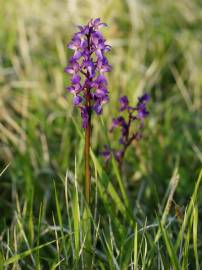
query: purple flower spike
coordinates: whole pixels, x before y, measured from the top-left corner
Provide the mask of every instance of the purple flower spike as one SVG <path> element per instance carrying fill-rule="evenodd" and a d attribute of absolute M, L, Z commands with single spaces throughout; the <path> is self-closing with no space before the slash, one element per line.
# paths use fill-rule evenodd
<path fill-rule="evenodd" d="M 147 102 L 148 102 L 150 98 L 148 94 L 144 94 L 144 95 L 138 98 L 138 102 L 136 107 L 133 107 L 129 106 L 129 101 L 127 96 L 123 96 L 119 99 L 120 107 L 119 111 L 122 112 L 126 110 L 127 110 L 128 115 L 127 119 L 125 118 L 121 115 L 116 118 L 112 119 L 112 124 L 110 130 L 111 133 L 115 128 L 119 128 L 121 133 L 121 137 L 119 139 L 119 143 L 121 148 L 119 150 L 111 149 L 110 150 L 114 155 L 114 156 L 120 167 L 122 166 L 123 160 L 127 149 L 131 144 L 134 140 L 139 141 L 142 137 L 142 132 L 144 125 L 144 121 L 146 117 L 147 117 L 149 113 L 147 110 Z M 136 130 L 131 131 L 132 124 L 133 122 L 137 123 L 136 126 Z M 107 156 L 108 158 L 104 160 L 109 160 L 110 156 Z"/>
<path fill-rule="evenodd" d="M 107 44 L 102 34 L 99 30 L 101 27 L 108 26 L 101 21 L 100 17 L 95 19 L 91 19 L 87 25 L 83 26 L 78 26 L 79 31 L 73 35 L 72 39 L 67 46 L 70 49 L 74 51 L 74 52 L 67 67 L 65 68 L 65 72 L 72 76 L 71 81 L 71 85 L 67 89 L 70 93 L 74 94 L 74 99 L 73 101 L 74 105 L 80 108 L 81 115 L 83 122 L 83 127 L 86 128 L 88 124 L 88 115 L 91 111 L 95 111 L 97 115 L 102 114 L 103 108 L 103 104 L 107 103 L 109 99 L 109 93 L 107 89 L 107 80 L 104 74 L 107 72 L 111 71 L 111 66 L 108 61 L 105 55 L 106 52 L 110 51 L 111 47 Z M 88 101 L 88 105 L 86 105 L 87 96 L 91 98 Z"/>

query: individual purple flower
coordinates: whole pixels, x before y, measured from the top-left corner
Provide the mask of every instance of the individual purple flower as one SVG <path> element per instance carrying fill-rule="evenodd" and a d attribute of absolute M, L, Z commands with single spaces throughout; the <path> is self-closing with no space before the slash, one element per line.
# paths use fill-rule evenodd
<path fill-rule="evenodd" d="M 111 155 L 111 151 L 108 145 L 104 145 L 104 149 L 102 153 L 101 151 L 101 153 L 103 156 L 106 162 L 107 161 L 110 159 Z"/>
<path fill-rule="evenodd" d="M 88 121 L 89 117 L 87 108 L 85 107 L 81 107 L 81 112 L 82 122 L 82 126 L 85 130 L 86 129 L 88 125 Z"/>
<path fill-rule="evenodd" d="M 70 74 L 74 74 L 78 72 L 80 68 L 79 64 L 77 62 L 73 61 L 72 60 L 66 68 L 65 67 L 65 72 Z"/>
<path fill-rule="evenodd" d="M 138 98 L 138 102 L 136 107 L 133 107 L 129 106 L 129 101 L 127 96 L 123 96 L 119 99 L 120 107 L 119 112 L 127 111 L 127 118 L 122 115 L 120 115 L 112 120 L 112 124 L 110 130 L 111 133 L 115 128 L 121 129 L 120 130 L 121 135 L 119 139 L 119 143 L 121 146 L 121 148 L 117 150 L 113 149 L 110 149 L 109 145 L 104 147 L 113 154 L 119 165 L 121 167 L 127 148 L 129 147 L 134 140 L 140 140 L 142 136 L 142 133 L 144 125 L 144 121 L 146 117 L 147 117 L 149 113 L 147 110 L 147 104 L 150 98 L 148 94 L 145 94 Z M 133 126 L 133 122 L 135 122 L 136 123 L 135 128 L 136 126 L 135 131 L 130 128 Z M 104 155 L 105 152 L 102 153 L 106 161 L 110 160 L 109 159 L 109 158 L 106 159 Z M 109 153 L 107 157 L 110 157 Z"/>
<path fill-rule="evenodd" d="M 139 100 L 138 105 L 140 103 L 144 103 L 148 102 L 150 98 L 149 94 L 145 93 L 145 94 L 138 98 L 138 102 Z"/>
<path fill-rule="evenodd" d="M 145 116 L 146 118 L 149 113 L 147 110 L 146 105 L 149 100 L 149 98 L 150 98 L 148 94 L 145 94 L 137 99 L 140 101 L 138 101 L 137 108 L 138 113 L 137 118 L 139 118 L 141 120 L 142 124 L 143 124 Z"/>
<path fill-rule="evenodd" d="M 74 98 L 73 102 L 75 106 L 78 106 L 82 101 L 82 97 L 78 95 L 77 94 Z"/>
<path fill-rule="evenodd" d="M 98 115 L 102 114 L 103 109 L 103 105 L 108 102 L 109 98 L 109 93 L 107 87 L 107 80 L 104 73 L 111 71 L 111 66 L 106 58 L 105 53 L 109 51 L 111 47 L 107 44 L 102 34 L 99 30 L 102 27 L 107 26 L 105 23 L 101 22 L 100 18 L 91 19 L 87 25 L 83 26 L 78 26 L 79 31 L 74 34 L 71 40 L 67 47 L 75 52 L 70 59 L 69 63 L 64 71 L 72 76 L 71 81 L 71 85 L 67 87 L 67 90 L 74 95 L 73 104 L 79 108 L 81 113 L 81 116 L 83 120 L 83 127 L 87 128 L 88 124 L 88 120 L 92 111 L 94 111 Z"/>
<path fill-rule="evenodd" d="M 120 111 L 124 111 L 124 110 L 128 109 L 128 103 L 129 105 L 128 97 L 127 96 L 123 96 L 119 99 L 120 105 Z"/>
<path fill-rule="evenodd" d="M 124 150 L 120 149 L 122 150 L 120 150 L 116 152 L 115 152 L 114 156 L 115 155 L 116 160 L 120 163 L 122 161 L 124 154 Z"/>
<path fill-rule="evenodd" d="M 137 117 L 141 120 L 145 120 L 144 119 L 149 113 L 146 108 L 146 105 L 144 103 L 140 103 L 138 106 L 138 113 Z"/>
<path fill-rule="evenodd" d="M 115 127 L 122 126 L 126 125 L 126 123 L 123 116 L 118 116 L 118 117 L 113 119 L 112 122 L 112 124 L 110 130 L 111 132 Z"/>
<path fill-rule="evenodd" d="M 106 23 L 102 23 L 100 18 L 95 18 L 97 19 L 91 19 L 91 22 L 90 20 L 89 25 L 95 29 L 98 29 L 100 27 L 107 26 L 107 24 Z"/>

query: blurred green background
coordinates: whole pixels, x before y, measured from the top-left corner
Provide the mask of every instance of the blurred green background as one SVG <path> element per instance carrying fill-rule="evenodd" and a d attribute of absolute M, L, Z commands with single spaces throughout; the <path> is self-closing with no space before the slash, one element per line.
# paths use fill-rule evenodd
<path fill-rule="evenodd" d="M 99 17 L 108 24 L 108 28 L 104 29 L 104 34 L 112 48 L 108 58 L 114 69 L 109 75 L 110 105 L 104 107 L 103 122 L 109 127 L 113 116 L 117 116 L 117 101 L 121 94 L 126 94 L 134 104 L 138 96 L 144 92 L 150 93 L 151 99 L 149 106 L 150 113 L 142 141 L 128 151 L 125 162 L 125 176 L 124 180 L 132 198 L 138 195 L 145 204 L 145 213 L 155 215 L 151 210 L 152 205 L 156 209 L 164 196 L 171 176 L 175 167 L 178 166 L 180 179 L 175 198 L 181 205 L 187 202 L 202 163 L 202 1 L 198 0 L 163 1 L 135 0 L 71 0 L 67 1 L 43 0 L 1 0 L 0 19 L 0 171 L 9 166 L 1 177 L 0 192 L 1 230 L 12 221 L 13 211 L 16 207 L 16 194 L 19 194 L 19 202 L 34 200 L 34 207 L 37 211 L 42 200 L 48 209 L 52 209 L 53 179 L 60 190 L 61 179 L 67 172 L 70 179 L 74 173 L 75 155 L 78 163 L 78 181 L 83 182 L 83 143 L 74 122 L 81 126 L 80 113 L 72 107 L 72 96 L 65 91 L 69 78 L 63 71 L 71 52 L 65 48 L 78 24 L 87 24 L 89 19 Z M 100 160 L 99 153 L 107 141 L 100 118 L 94 117 L 92 142 L 94 151 Z M 110 172 L 110 166 L 105 170 Z M 117 139 L 112 137 L 113 142 Z"/>

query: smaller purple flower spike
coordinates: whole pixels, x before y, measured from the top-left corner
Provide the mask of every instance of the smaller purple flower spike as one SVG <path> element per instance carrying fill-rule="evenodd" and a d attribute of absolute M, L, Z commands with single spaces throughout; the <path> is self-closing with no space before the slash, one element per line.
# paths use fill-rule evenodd
<path fill-rule="evenodd" d="M 134 140 L 139 141 L 142 137 L 142 133 L 144 125 L 144 121 L 146 117 L 147 117 L 149 113 L 147 110 L 147 104 L 150 98 L 148 94 L 145 94 L 138 98 L 138 102 L 136 107 L 133 107 L 129 106 L 129 101 L 127 96 L 123 96 L 119 99 L 120 107 L 119 112 L 127 111 L 128 116 L 127 119 L 120 115 L 112 120 L 112 124 L 110 130 L 111 133 L 115 128 L 119 128 L 121 133 L 121 137 L 119 139 L 119 143 L 121 146 L 121 148 L 117 150 L 113 149 L 110 149 L 109 146 L 105 147 L 106 150 L 102 153 L 105 153 L 107 149 L 111 154 L 112 152 L 119 165 L 121 168 L 125 154 L 125 153 L 128 148 Z M 132 123 L 135 122 L 136 124 L 136 128 L 135 132 L 131 131 Z M 111 155 L 108 155 L 106 160 L 107 161 L 109 160 Z"/>
<path fill-rule="evenodd" d="M 101 22 L 100 17 L 95 19 L 91 19 L 87 25 L 83 26 L 78 26 L 79 31 L 74 34 L 71 41 L 67 46 L 69 49 L 73 50 L 73 54 L 70 59 L 69 63 L 64 71 L 72 76 L 71 81 L 71 85 L 67 87 L 67 90 L 74 95 L 73 104 L 79 108 L 81 113 L 81 116 L 83 120 L 83 128 L 87 128 L 88 124 L 89 115 L 93 110 L 98 115 L 102 114 L 103 109 L 103 105 L 108 102 L 109 98 L 109 93 L 107 87 L 107 80 L 105 74 L 106 72 L 110 72 L 112 68 L 107 59 L 105 55 L 111 48 L 106 42 L 99 28 L 107 26 L 105 23 Z M 86 101 L 88 98 L 88 106 Z"/>

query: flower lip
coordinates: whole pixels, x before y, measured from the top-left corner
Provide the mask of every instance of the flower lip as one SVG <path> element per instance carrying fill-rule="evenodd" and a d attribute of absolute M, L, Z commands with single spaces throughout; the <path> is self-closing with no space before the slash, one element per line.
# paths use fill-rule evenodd
<path fill-rule="evenodd" d="M 79 75 L 75 74 L 74 75 L 71 80 L 72 82 L 72 84 L 79 84 L 81 79 L 81 77 Z"/>
<path fill-rule="evenodd" d="M 73 104 L 76 106 L 78 106 L 82 101 L 83 100 L 81 96 L 77 95 L 76 95 L 73 100 Z"/>
<path fill-rule="evenodd" d="M 73 74 L 78 72 L 80 67 L 78 63 L 74 60 L 75 61 L 71 61 L 67 67 L 66 66 L 64 70 L 66 73 Z"/>

